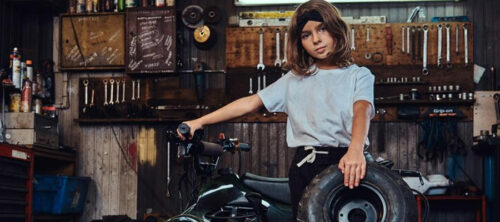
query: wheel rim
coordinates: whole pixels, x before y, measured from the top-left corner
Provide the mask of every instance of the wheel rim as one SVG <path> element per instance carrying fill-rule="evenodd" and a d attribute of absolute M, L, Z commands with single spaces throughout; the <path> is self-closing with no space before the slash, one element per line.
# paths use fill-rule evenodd
<path fill-rule="evenodd" d="M 328 199 L 328 207 L 325 209 L 330 221 L 348 222 L 349 221 L 363 221 L 372 222 L 385 221 L 387 216 L 387 206 L 386 201 L 380 190 L 371 184 L 361 183 L 360 186 L 352 190 L 342 185 L 339 186 L 330 193 Z"/>

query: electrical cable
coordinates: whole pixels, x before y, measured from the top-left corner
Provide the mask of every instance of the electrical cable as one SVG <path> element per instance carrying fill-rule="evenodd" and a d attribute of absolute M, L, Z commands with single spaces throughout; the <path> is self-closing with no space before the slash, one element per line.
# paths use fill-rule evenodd
<path fill-rule="evenodd" d="M 420 197 L 421 196 L 424 201 L 424 207 L 425 213 L 422 219 L 422 222 L 427 222 L 430 211 L 430 208 L 428 200 L 425 196 L 425 195 L 420 192 L 420 191 L 413 189 L 411 189 L 412 191 L 417 193 Z"/>

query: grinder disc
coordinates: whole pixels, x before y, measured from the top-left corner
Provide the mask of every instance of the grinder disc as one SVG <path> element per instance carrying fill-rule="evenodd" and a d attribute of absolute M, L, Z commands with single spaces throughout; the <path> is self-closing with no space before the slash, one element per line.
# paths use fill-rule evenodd
<path fill-rule="evenodd" d="M 182 12 L 182 21 L 187 27 L 191 28 L 195 28 L 204 24 L 203 15 L 204 9 L 197 5 L 188 5 Z"/>

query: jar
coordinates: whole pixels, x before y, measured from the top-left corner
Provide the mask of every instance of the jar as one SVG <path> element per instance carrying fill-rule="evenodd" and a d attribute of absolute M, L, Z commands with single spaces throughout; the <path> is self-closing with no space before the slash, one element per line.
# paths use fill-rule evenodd
<path fill-rule="evenodd" d="M 19 93 L 13 93 L 11 94 L 10 95 L 10 111 L 13 112 L 20 112 L 21 94 Z"/>

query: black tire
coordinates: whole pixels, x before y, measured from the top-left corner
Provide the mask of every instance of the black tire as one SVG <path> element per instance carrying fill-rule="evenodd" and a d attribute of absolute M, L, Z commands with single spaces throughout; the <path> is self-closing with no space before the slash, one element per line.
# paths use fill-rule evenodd
<path fill-rule="evenodd" d="M 307 187 L 299 204 L 298 208 L 297 221 L 303 221 L 315 222 L 324 221 L 356 221 L 354 217 L 361 218 L 360 221 L 409 222 L 417 221 L 417 208 L 416 201 L 409 187 L 400 176 L 394 173 L 389 169 L 375 163 L 367 163 L 367 169 L 365 178 L 360 182 L 360 186 L 351 190 L 343 185 L 344 177 L 338 168 L 338 165 L 333 165 L 323 171 L 315 177 Z"/>

